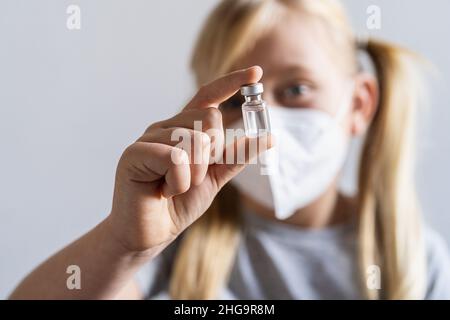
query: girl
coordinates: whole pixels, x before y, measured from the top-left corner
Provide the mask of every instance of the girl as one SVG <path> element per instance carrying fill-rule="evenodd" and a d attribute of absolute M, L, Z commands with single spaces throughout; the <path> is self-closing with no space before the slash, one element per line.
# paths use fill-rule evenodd
<path fill-rule="evenodd" d="M 446 248 L 439 237 L 423 225 L 411 178 L 414 112 L 417 102 L 418 83 L 413 53 L 394 45 L 371 39 L 365 43 L 357 43 L 340 4 L 332 0 L 223 0 L 209 17 L 195 48 L 192 64 L 198 85 L 204 84 L 184 109 L 172 118 L 151 125 L 137 141 L 127 148 L 118 164 L 112 210 L 109 216 L 91 231 L 49 259 L 29 275 L 12 294 L 11 298 L 145 298 L 201 299 L 222 298 L 255 299 L 417 299 L 450 298 L 450 266 Z M 261 135 L 259 142 L 278 151 L 278 167 L 268 157 L 267 166 L 279 170 L 270 175 L 261 175 L 262 164 L 193 163 L 193 153 L 209 159 L 213 151 L 223 155 L 249 147 L 251 139 L 243 137 L 222 148 L 222 136 L 208 135 L 208 129 L 236 128 L 242 125 L 240 86 L 261 81 L 264 86 L 264 99 L 268 102 L 275 138 Z M 357 195 L 352 198 L 340 195 L 337 182 L 351 138 L 365 135 L 360 162 Z M 81 290 L 68 290 L 66 268 L 74 263 L 82 271 Z M 170 136 L 181 127 L 194 141 L 192 150 L 182 150 Z M 360 51 L 369 54 L 376 71 L 376 76 L 361 68 L 357 57 Z M 246 162 L 257 157 L 254 150 L 247 155 Z M 202 121 L 201 131 L 194 127 L 194 121 Z M 139 269 L 143 270 L 137 281 L 133 280 Z"/>

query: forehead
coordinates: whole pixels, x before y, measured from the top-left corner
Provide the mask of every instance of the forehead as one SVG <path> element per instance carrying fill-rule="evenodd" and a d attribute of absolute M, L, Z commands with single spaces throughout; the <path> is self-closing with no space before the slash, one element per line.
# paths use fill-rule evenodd
<path fill-rule="evenodd" d="M 306 14 L 299 12 L 293 13 L 285 13 L 264 36 L 257 40 L 254 47 L 239 62 L 238 68 L 257 64 L 264 68 L 264 76 L 266 79 L 276 75 L 281 72 L 285 73 L 300 71 L 305 74 L 319 76 L 327 73 L 331 69 L 336 68 L 336 63 L 333 63 L 333 58 L 327 45 L 327 35 L 325 34 L 323 25 L 316 19 L 309 17 Z"/>

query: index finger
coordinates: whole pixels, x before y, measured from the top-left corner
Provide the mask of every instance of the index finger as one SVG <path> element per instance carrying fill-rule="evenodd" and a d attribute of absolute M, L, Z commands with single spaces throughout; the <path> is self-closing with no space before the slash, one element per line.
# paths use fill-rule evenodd
<path fill-rule="evenodd" d="M 220 103 L 226 100 L 235 94 L 240 88 L 243 85 L 257 82 L 261 79 L 263 72 L 262 68 L 258 66 L 254 66 L 249 68 L 232 72 L 207 84 L 202 86 L 197 93 L 184 109 L 201 109 L 211 107 L 218 107 Z"/>

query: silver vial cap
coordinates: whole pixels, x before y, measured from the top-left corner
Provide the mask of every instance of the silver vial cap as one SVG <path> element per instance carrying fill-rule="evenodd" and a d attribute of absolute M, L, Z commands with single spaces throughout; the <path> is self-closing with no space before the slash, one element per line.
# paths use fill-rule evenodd
<path fill-rule="evenodd" d="M 242 86 L 240 90 L 242 96 L 252 96 L 261 94 L 264 92 L 263 85 L 262 83 L 253 83 L 255 84 L 250 84 Z"/>

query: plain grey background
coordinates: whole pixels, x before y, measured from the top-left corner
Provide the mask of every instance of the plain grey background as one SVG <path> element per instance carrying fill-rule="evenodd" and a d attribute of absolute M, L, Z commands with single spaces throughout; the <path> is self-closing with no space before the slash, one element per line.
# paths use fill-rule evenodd
<path fill-rule="evenodd" d="M 110 209 L 116 163 L 123 149 L 137 138 L 150 123 L 170 116 L 180 109 L 195 91 L 188 65 L 192 46 L 203 20 L 217 1 L 198 0 L 194 1 L 42 0 L 1 0 L 0 5 L 0 226 L 0 298 L 5 298 L 22 277 L 50 254 L 87 231 L 107 215 Z M 370 33 L 402 43 L 420 52 L 436 65 L 441 75 L 431 80 L 432 107 L 421 115 L 419 139 L 418 188 L 427 220 L 450 242 L 450 217 L 448 201 L 450 186 L 450 108 L 450 45 L 450 2 L 446 0 L 387 0 L 379 1 L 346 0 L 355 29 L 366 33 L 367 6 L 374 4 L 382 9 L 382 29 Z M 81 7 L 81 30 L 69 31 L 66 27 L 66 8 L 71 3 Z"/>

